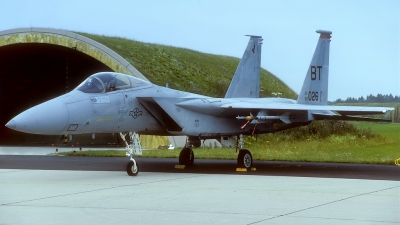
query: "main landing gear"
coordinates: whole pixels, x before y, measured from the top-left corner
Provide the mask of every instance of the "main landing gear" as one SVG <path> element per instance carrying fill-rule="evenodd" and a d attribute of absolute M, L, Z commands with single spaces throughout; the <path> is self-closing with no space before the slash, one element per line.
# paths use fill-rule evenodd
<path fill-rule="evenodd" d="M 241 134 L 239 135 L 238 144 L 239 151 L 238 155 L 237 160 L 238 167 L 242 168 L 246 168 L 247 170 L 251 169 L 253 163 L 253 159 L 252 155 L 250 151 L 246 149 L 243 149 L 244 142 L 243 141 L 243 135 Z"/>
<path fill-rule="evenodd" d="M 239 152 L 237 158 L 237 164 L 239 168 L 244 168 L 249 171 L 252 167 L 253 163 L 253 158 L 251 152 L 248 150 L 243 148 L 244 143 L 243 140 L 243 134 L 239 135 L 237 147 L 239 148 Z M 188 140 L 185 146 L 181 151 L 179 157 L 179 164 L 181 165 L 188 166 L 192 166 L 194 163 L 194 153 L 192 149 L 192 145 L 197 146 L 194 142 L 198 140 L 194 141 L 189 139 Z"/>
<path fill-rule="evenodd" d="M 126 145 L 126 154 L 129 158 L 130 156 L 130 161 L 127 165 L 126 170 L 129 176 L 135 176 L 137 175 L 139 171 L 139 167 L 135 160 L 134 161 L 133 155 L 142 155 L 142 151 L 139 136 L 137 133 L 132 132 L 126 133 L 128 132 L 123 132 L 125 133 L 120 133 L 120 136 L 125 143 Z M 130 139 L 130 144 L 129 144 L 124 136 L 128 135 Z"/>
<path fill-rule="evenodd" d="M 238 153 L 237 161 L 238 167 L 243 168 L 250 169 L 252 166 L 253 161 L 251 152 L 249 150 L 245 149 L 241 149 L 240 151 L 239 149 L 239 155 Z"/>
<path fill-rule="evenodd" d="M 194 164 L 194 153 L 192 149 L 192 144 L 190 140 L 190 138 L 185 145 L 185 146 L 181 151 L 179 157 L 179 163 L 180 165 L 191 166 Z"/>

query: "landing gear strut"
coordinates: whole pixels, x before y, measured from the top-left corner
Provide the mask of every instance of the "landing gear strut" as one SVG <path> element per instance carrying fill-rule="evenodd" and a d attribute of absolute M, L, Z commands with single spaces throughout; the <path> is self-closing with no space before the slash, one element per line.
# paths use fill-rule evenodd
<path fill-rule="evenodd" d="M 243 141 L 243 135 L 241 134 L 240 133 L 238 143 L 239 153 L 237 159 L 237 160 L 238 167 L 249 169 L 252 167 L 253 160 L 252 155 L 250 151 L 246 149 L 243 149 L 244 142 Z"/>
<path fill-rule="evenodd" d="M 121 132 L 120 135 L 121 139 L 125 142 L 126 146 L 126 155 L 130 158 L 130 162 L 127 165 L 126 170 L 129 176 L 135 176 L 137 175 L 139 171 L 139 167 L 135 160 L 134 161 L 133 155 L 142 155 L 142 151 L 139 136 L 137 133 L 131 132 L 127 133 L 125 132 Z M 130 140 L 130 144 L 129 144 L 124 136 L 129 135 Z"/>

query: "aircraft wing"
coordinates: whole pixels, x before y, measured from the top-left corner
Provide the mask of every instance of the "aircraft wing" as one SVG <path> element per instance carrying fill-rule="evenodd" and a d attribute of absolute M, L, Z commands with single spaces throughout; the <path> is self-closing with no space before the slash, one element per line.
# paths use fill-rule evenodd
<path fill-rule="evenodd" d="M 305 111 L 305 110 L 312 111 L 333 111 L 343 116 L 354 115 L 365 115 L 384 114 L 389 111 L 394 110 L 394 108 L 386 107 L 375 107 L 353 106 L 340 106 L 318 105 L 295 104 L 281 103 L 266 103 L 254 101 L 245 101 L 241 102 L 238 102 L 221 105 L 221 108 L 230 109 L 230 110 L 235 109 L 259 110 L 271 110 L 288 112 Z"/>
<path fill-rule="evenodd" d="M 349 116 L 335 115 L 331 115 L 316 113 L 312 113 L 312 114 L 316 120 L 340 120 L 357 121 L 361 121 L 380 122 L 390 122 L 390 120 L 384 118 L 386 117 L 385 115 L 382 119 L 376 118 L 375 118 L 356 116 Z"/>

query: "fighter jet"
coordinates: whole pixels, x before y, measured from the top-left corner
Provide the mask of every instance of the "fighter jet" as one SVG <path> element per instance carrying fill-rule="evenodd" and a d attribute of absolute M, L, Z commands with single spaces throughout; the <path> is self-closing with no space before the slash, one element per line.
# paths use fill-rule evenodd
<path fill-rule="evenodd" d="M 188 136 L 186 146 L 180 151 L 179 164 L 189 166 L 194 163 L 193 146 L 199 146 L 202 140 L 209 139 L 219 139 L 223 142 L 232 142 L 236 140 L 239 151 L 237 161 L 240 167 L 250 169 L 253 163 L 253 158 L 251 152 L 244 148 L 243 135 L 251 135 L 276 132 L 308 124 L 315 120 L 357 120 L 382 121 L 361 116 L 367 115 L 382 114 L 394 109 L 383 107 L 365 107 L 333 106 L 327 105 L 328 99 L 328 86 L 329 52 L 332 31 L 317 30 L 319 37 L 318 42 L 301 90 L 297 100 L 282 98 L 259 98 L 260 82 L 260 70 L 262 37 L 250 35 L 250 39 L 224 98 L 216 98 L 167 88 L 127 75 L 111 72 L 102 72 L 91 75 L 77 87 L 70 92 L 29 109 L 16 116 L 5 125 L 9 128 L 28 133 L 50 135 L 68 134 L 69 135 L 91 133 L 94 139 L 96 133 L 119 133 L 127 146 L 127 154 L 130 158 L 127 168 L 127 173 L 132 176 L 138 175 L 139 167 L 133 157 L 134 154 L 142 154 L 138 134 L 174 136 Z M 127 134 L 130 138 L 130 143 L 125 139 Z"/>

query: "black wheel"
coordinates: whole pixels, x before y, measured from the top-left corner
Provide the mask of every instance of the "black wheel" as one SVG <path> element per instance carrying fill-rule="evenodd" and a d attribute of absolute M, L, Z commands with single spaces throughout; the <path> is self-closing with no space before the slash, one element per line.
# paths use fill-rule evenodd
<path fill-rule="evenodd" d="M 194 164 L 194 154 L 191 148 L 189 148 L 185 147 L 185 149 L 184 147 L 180 153 L 179 158 L 179 164 L 181 165 L 190 166 Z"/>
<path fill-rule="evenodd" d="M 137 175 L 139 171 L 139 167 L 137 163 L 136 164 L 136 168 L 134 165 L 133 161 L 130 161 L 127 165 L 127 166 L 126 170 L 129 176 L 135 176 Z"/>
<path fill-rule="evenodd" d="M 249 150 L 245 149 L 241 149 L 243 150 L 240 150 L 238 155 L 237 162 L 239 167 L 243 167 L 247 169 L 250 169 L 252 165 L 253 161 L 252 156 Z"/>

